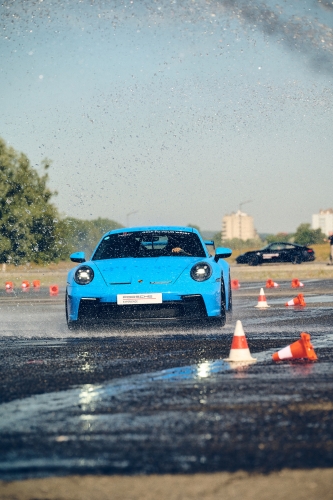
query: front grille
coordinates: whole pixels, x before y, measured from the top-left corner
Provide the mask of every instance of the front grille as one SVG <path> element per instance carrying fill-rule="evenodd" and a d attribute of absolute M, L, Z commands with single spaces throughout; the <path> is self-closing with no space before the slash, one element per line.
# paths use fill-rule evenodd
<path fill-rule="evenodd" d="M 208 317 L 203 299 L 201 295 L 190 295 L 188 296 L 183 296 L 181 301 L 168 301 L 161 304 L 125 305 L 118 305 L 115 303 L 108 303 L 96 301 L 85 300 L 81 300 L 79 310 L 79 320 L 97 321 L 104 320 L 133 320 L 133 321 L 150 319 L 157 320 L 174 320 L 181 319 L 188 320 L 200 318 L 202 319 Z"/>

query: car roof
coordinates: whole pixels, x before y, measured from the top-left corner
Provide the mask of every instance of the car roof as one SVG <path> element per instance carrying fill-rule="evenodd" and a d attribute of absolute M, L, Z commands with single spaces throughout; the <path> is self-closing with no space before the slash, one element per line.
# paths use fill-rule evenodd
<path fill-rule="evenodd" d="M 299 247 L 304 247 L 304 245 L 300 245 L 296 243 L 286 242 L 274 242 L 270 243 L 270 245 L 275 244 L 280 244 L 291 245 Z"/>
<path fill-rule="evenodd" d="M 151 231 L 175 231 L 190 232 L 188 233 L 194 232 L 197 234 L 199 234 L 197 230 L 194 228 L 183 226 L 157 226 L 153 225 L 155 226 L 149 226 L 131 227 L 121 228 L 113 230 L 106 234 L 113 234 L 125 232 Z"/>
<path fill-rule="evenodd" d="M 295 245 L 295 243 L 286 242 L 278 241 L 277 242 L 273 242 L 269 243 L 272 245 L 273 244 L 283 244 L 287 245 L 292 244 L 290 245 Z"/>

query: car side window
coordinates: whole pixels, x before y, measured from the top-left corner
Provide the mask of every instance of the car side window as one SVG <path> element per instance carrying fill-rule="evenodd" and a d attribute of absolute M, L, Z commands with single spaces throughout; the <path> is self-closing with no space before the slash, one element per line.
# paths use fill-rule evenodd
<path fill-rule="evenodd" d="M 271 245 L 270 250 L 273 251 L 279 251 L 285 249 L 285 245 L 280 243 L 275 243 Z"/>

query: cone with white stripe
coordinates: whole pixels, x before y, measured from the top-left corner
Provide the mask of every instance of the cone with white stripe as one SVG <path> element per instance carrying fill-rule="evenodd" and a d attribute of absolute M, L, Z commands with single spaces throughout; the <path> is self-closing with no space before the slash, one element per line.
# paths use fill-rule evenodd
<path fill-rule="evenodd" d="M 306 358 L 313 361 L 318 359 L 313 347 L 310 341 L 310 334 L 303 332 L 300 335 L 301 339 L 293 343 L 277 352 L 272 355 L 272 360 L 276 361 Z"/>
<path fill-rule="evenodd" d="M 301 282 L 296 278 L 294 278 L 291 283 L 291 287 L 294 288 L 304 287 L 304 284 Z"/>
<path fill-rule="evenodd" d="M 266 288 L 274 288 L 279 287 L 279 284 L 275 282 L 271 279 L 268 279 L 266 282 Z"/>
<path fill-rule="evenodd" d="M 285 306 L 306 306 L 306 301 L 305 303 L 304 295 L 302 294 L 298 294 L 297 297 L 296 297 L 285 303 Z"/>
<path fill-rule="evenodd" d="M 258 300 L 258 304 L 254 307 L 261 308 L 266 308 L 270 307 L 267 303 L 265 295 L 264 290 L 262 287 L 260 290 L 260 294 Z"/>
<path fill-rule="evenodd" d="M 256 358 L 252 358 L 247 342 L 243 327 L 241 321 L 237 320 L 233 338 L 229 356 L 228 358 L 223 361 L 234 362 L 246 361 L 255 362 Z"/>

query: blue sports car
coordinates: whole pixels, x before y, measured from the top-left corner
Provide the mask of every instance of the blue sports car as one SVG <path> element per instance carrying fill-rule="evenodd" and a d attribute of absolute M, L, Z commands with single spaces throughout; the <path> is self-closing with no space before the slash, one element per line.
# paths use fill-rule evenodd
<path fill-rule="evenodd" d="M 229 248 L 217 248 L 214 255 L 209 254 L 207 246 L 214 246 L 214 241 L 204 241 L 196 229 L 188 227 L 175 227 L 153 226 L 149 227 L 124 228 L 111 231 L 104 235 L 94 251 L 90 260 L 86 262 L 84 252 L 76 252 L 70 256 L 71 260 L 80 264 L 68 273 L 66 296 L 66 314 L 69 330 L 91 322 L 104 322 L 170 320 L 207 320 L 224 326 L 226 318 L 226 311 L 231 310 L 232 302 L 229 264 L 223 259 L 230 256 L 232 252 Z"/>

